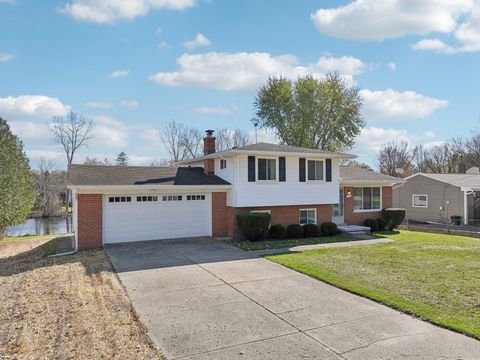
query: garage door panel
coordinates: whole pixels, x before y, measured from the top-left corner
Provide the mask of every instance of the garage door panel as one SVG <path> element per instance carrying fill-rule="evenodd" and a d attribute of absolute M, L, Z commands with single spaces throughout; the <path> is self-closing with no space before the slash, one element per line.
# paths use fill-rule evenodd
<path fill-rule="evenodd" d="M 136 241 L 173 238 L 180 237 L 211 236 L 211 198 L 210 194 L 205 194 L 205 200 L 187 200 L 184 194 L 181 201 L 163 201 L 160 194 L 157 201 L 147 202 L 136 202 L 136 196 L 132 196 L 132 203 L 109 203 L 107 194 L 104 198 L 103 217 L 103 235 L 104 243 L 110 243 Z"/>

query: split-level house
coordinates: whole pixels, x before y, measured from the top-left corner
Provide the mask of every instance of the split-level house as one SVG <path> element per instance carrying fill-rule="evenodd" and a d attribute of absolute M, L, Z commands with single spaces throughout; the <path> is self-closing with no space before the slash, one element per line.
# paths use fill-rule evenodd
<path fill-rule="evenodd" d="M 258 143 L 216 153 L 214 132 L 209 130 L 204 140 L 204 156 L 177 163 L 175 167 L 156 167 L 73 165 L 69 168 L 69 187 L 73 193 L 73 223 L 78 249 L 96 248 L 106 244 L 135 241 L 202 236 L 240 238 L 235 215 L 244 212 L 270 212 L 272 224 L 315 223 L 334 221 L 340 224 L 362 224 L 366 218 L 380 216 L 381 208 L 392 206 L 392 186 L 400 181 L 396 178 L 390 177 L 367 170 L 341 167 L 341 161 L 355 158 L 355 155 L 274 144 Z"/>

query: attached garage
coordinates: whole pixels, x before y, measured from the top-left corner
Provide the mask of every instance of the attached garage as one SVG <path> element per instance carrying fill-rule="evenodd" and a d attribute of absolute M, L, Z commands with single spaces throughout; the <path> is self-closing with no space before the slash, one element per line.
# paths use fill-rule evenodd
<path fill-rule="evenodd" d="M 73 225 L 79 250 L 98 248 L 105 244 L 204 236 L 226 236 L 225 218 L 226 208 L 226 193 L 231 187 L 230 183 L 213 174 L 205 174 L 204 169 L 198 167 L 168 168 L 121 166 L 84 165 L 72 165 L 69 169 L 69 187 L 73 194 Z"/>
<path fill-rule="evenodd" d="M 127 194 L 121 195 L 113 194 L 103 195 L 103 243 L 108 244 L 124 242 L 202 236 L 212 236 L 211 194 L 205 193 L 162 193 L 153 195 L 136 194 L 138 195 Z"/>

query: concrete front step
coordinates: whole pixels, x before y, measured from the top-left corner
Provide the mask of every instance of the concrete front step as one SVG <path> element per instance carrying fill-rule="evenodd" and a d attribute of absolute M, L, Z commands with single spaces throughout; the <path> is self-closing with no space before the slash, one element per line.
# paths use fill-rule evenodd
<path fill-rule="evenodd" d="M 345 232 L 351 234 L 363 234 L 370 233 L 370 227 L 363 226 L 357 225 L 339 225 L 338 228 L 340 231 Z"/>

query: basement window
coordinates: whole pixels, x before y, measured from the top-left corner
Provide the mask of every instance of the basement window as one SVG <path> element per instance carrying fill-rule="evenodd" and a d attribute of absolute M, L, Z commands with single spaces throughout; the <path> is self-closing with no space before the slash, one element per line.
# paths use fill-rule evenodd
<path fill-rule="evenodd" d="M 112 196 L 110 197 L 109 198 L 109 203 L 118 203 L 122 202 L 123 203 L 127 202 L 131 202 L 131 196 Z"/>

